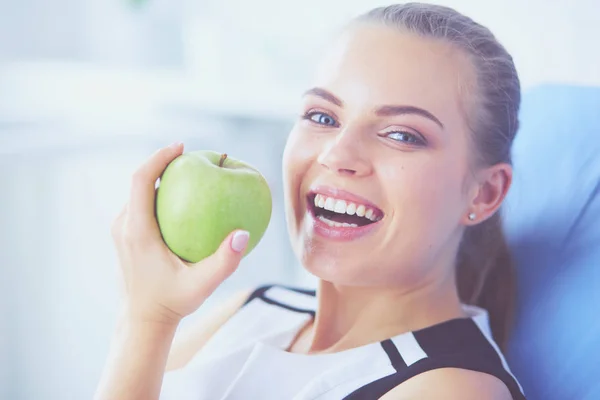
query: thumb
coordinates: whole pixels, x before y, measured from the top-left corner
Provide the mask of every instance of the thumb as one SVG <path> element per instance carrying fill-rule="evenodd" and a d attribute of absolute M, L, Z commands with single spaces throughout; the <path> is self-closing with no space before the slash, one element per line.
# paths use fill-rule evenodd
<path fill-rule="evenodd" d="M 246 250 L 249 240 L 249 232 L 242 230 L 236 230 L 229 234 L 214 253 L 210 256 L 192 265 L 191 268 L 192 273 L 201 281 L 203 286 L 208 288 L 211 293 L 213 291 L 236 270 Z"/>

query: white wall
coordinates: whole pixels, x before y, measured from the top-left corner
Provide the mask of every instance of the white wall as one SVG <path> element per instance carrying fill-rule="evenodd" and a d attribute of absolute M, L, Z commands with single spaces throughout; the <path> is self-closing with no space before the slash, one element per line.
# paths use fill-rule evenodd
<path fill-rule="evenodd" d="M 523 83 L 527 87 L 543 82 L 552 81 L 600 85 L 600 54 L 597 41 L 600 36 L 600 3 L 596 0 L 576 0 L 572 1 L 552 0 L 500 0 L 492 1 L 462 0 L 425 1 L 452 7 L 490 28 L 513 55 Z M 293 65 L 297 60 L 292 54 L 311 54 L 309 50 L 323 42 L 324 33 L 333 31 L 353 17 L 374 7 L 393 3 L 393 1 L 369 0 L 323 1 L 317 0 L 305 0 L 301 2 L 281 2 L 270 0 L 257 0 L 250 2 L 243 0 L 232 0 L 221 3 L 222 7 L 214 13 L 221 18 L 228 18 L 234 36 L 236 32 L 253 33 L 263 40 L 257 40 L 257 48 L 262 49 L 261 44 L 267 41 L 285 57 L 281 57 L 281 66 L 295 70 Z M 309 65 L 314 61 L 309 59 L 305 65 Z M 270 10 L 257 13 L 253 10 Z M 281 18 L 272 18 L 274 14 Z"/>
<path fill-rule="evenodd" d="M 0 61 L 43 59 L 80 60 L 122 66 L 155 66 L 191 69 L 198 72 L 196 78 L 211 87 L 204 89 L 216 91 L 233 80 L 237 86 L 238 93 L 265 86 L 269 91 L 280 82 L 294 87 L 306 78 L 314 61 L 312 57 L 327 35 L 345 23 L 348 19 L 373 7 L 391 3 L 379 0 L 305 0 L 301 2 L 285 2 L 274 0 L 230 0 L 226 1 L 166 0 L 147 0 L 148 4 L 137 11 L 126 6 L 132 0 L 58 0 L 51 2 L 40 0 L 25 0 L 17 2 L 2 0 L 0 4 Z M 600 56 L 596 39 L 600 37 L 599 6 L 598 0 L 576 0 L 567 2 L 560 0 L 503 0 L 487 1 L 465 0 L 442 0 L 435 2 L 453 7 L 491 28 L 514 56 L 525 88 L 541 82 L 554 81 L 600 85 Z M 240 70 L 247 71 L 254 79 L 242 79 Z M 282 97 L 291 94 L 289 90 L 276 93 Z"/>

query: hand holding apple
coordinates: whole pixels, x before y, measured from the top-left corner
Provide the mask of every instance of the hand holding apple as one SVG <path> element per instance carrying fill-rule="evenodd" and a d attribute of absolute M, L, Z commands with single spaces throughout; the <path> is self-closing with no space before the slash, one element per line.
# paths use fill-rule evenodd
<path fill-rule="evenodd" d="M 248 231 L 250 235 L 249 243 L 244 255 L 249 254 L 263 237 L 270 220 L 272 209 L 271 193 L 267 182 L 257 169 L 246 163 L 213 151 L 193 151 L 181 155 L 171 162 L 162 174 L 156 196 L 156 216 L 163 239 L 172 252 L 185 261 L 197 262 L 213 254 L 229 233 L 236 229 Z"/>
<path fill-rule="evenodd" d="M 195 264 L 186 263 L 170 251 L 162 239 L 155 215 L 155 183 L 171 162 L 182 154 L 183 147 L 180 143 L 159 150 L 136 171 L 133 177 L 129 202 L 112 224 L 112 232 L 124 284 L 126 312 L 123 317 L 128 320 L 172 325 L 177 325 L 182 318 L 195 311 L 220 284 L 235 271 L 247 247 L 249 237 L 245 226 L 233 228 L 221 238 L 210 242 L 217 245 L 206 258 Z M 163 195 L 170 192 L 163 190 Z"/>

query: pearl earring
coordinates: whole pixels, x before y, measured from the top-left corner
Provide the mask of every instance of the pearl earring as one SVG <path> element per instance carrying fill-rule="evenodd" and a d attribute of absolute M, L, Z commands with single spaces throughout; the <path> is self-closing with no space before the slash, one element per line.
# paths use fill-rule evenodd
<path fill-rule="evenodd" d="M 475 213 L 471 213 L 468 215 L 468 219 L 472 221 L 475 220 L 476 216 L 476 214 Z"/>

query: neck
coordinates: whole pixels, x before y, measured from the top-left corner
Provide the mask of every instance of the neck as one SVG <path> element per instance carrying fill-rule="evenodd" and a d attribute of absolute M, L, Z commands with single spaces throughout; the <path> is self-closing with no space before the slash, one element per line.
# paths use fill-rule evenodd
<path fill-rule="evenodd" d="M 307 352 L 315 353 L 326 352 L 336 352 L 387 339 L 405 332 L 418 330 L 453 318 L 464 317 L 453 276 L 434 281 L 427 281 L 407 289 L 395 287 L 366 287 L 342 286 L 320 280 L 318 291 L 319 308 L 308 339 Z"/>

